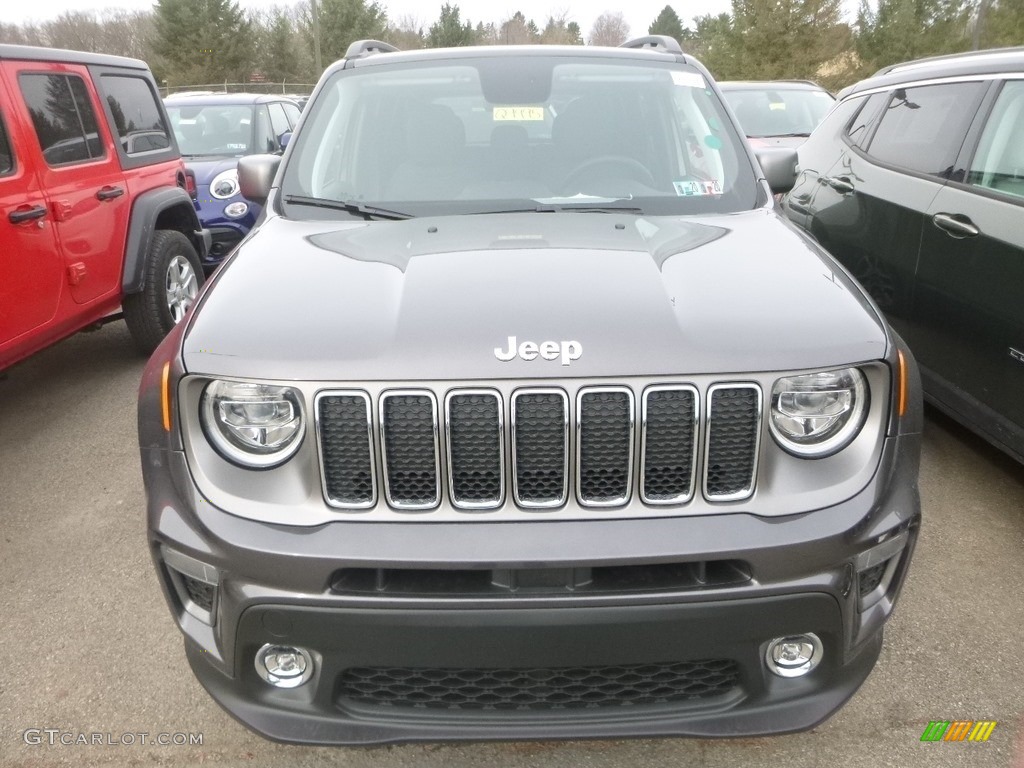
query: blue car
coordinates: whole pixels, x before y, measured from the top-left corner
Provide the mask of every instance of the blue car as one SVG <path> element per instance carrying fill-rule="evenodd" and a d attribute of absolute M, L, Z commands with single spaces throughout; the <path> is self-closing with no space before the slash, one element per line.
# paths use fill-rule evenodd
<path fill-rule="evenodd" d="M 234 248 L 254 224 L 260 212 L 260 206 L 242 197 L 239 191 L 237 172 L 237 158 L 252 154 L 282 152 L 299 118 L 301 110 L 293 100 L 281 96 L 254 94 L 202 93 L 169 96 L 164 103 L 186 165 L 194 174 L 197 187 L 196 209 L 202 225 L 212 232 L 212 245 L 202 267 L 208 272 L 215 268 Z"/>

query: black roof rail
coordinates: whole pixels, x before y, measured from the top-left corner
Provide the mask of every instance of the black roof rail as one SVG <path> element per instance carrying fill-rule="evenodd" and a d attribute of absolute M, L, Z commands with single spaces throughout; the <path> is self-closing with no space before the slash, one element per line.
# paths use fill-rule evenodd
<path fill-rule="evenodd" d="M 384 53 L 397 52 L 400 50 L 392 45 L 382 41 L 370 39 L 354 41 L 348 48 L 344 56 L 345 60 L 375 53 Z"/>
<path fill-rule="evenodd" d="M 652 49 L 682 55 L 683 51 L 679 43 L 672 37 L 665 35 L 649 35 L 630 40 L 623 43 L 618 47 L 634 49 Z"/>

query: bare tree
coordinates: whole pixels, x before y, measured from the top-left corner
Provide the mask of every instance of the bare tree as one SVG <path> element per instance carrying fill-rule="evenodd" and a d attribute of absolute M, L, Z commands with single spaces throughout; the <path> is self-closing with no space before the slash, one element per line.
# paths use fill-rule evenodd
<path fill-rule="evenodd" d="M 604 12 L 596 19 L 590 33 L 588 41 L 589 45 L 608 46 L 618 46 L 629 38 L 630 28 L 622 12 Z"/>
<path fill-rule="evenodd" d="M 383 39 L 402 50 L 419 49 L 425 47 L 424 25 L 418 17 L 406 14 L 389 23 Z"/>

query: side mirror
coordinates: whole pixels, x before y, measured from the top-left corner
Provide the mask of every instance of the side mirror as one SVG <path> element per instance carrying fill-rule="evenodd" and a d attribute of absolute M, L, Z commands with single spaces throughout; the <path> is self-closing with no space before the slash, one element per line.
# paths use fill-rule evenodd
<path fill-rule="evenodd" d="M 246 199 L 259 204 L 265 204 L 281 159 L 279 155 L 257 154 L 239 158 L 237 166 L 240 192 Z"/>
<path fill-rule="evenodd" d="M 278 140 L 281 148 L 283 151 L 288 145 L 293 135 L 291 131 L 286 131 L 280 135 Z"/>
<path fill-rule="evenodd" d="M 780 194 L 790 191 L 795 184 L 797 172 L 797 150 L 792 148 L 772 147 L 757 147 L 754 151 L 765 179 L 774 194 Z"/>

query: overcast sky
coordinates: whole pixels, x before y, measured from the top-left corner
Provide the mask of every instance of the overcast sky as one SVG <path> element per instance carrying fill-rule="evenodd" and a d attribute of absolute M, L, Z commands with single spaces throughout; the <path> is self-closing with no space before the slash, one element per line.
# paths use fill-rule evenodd
<path fill-rule="evenodd" d="M 453 5 L 458 5 L 463 21 L 499 22 L 519 10 L 543 28 L 548 16 L 564 13 L 568 21 L 577 21 L 586 38 L 596 18 L 605 11 L 621 11 L 635 36 L 642 36 L 667 2 L 679 13 L 685 25 L 692 25 L 692 17 L 708 13 L 718 13 L 730 10 L 729 0 L 647 0 L 609 0 L 606 5 L 602 0 L 490 0 L 448 0 Z M 39 22 L 54 18 L 66 10 L 101 10 L 105 8 L 121 8 L 140 10 L 152 7 L 153 0 L 1 0 L 0 20 L 8 23 Z M 380 4 L 386 8 L 389 19 L 396 21 L 405 16 L 415 17 L 425 29 L 439 17 L 444 0 L 386 0 Z M 279 0 L 239 0 L 241 7 L 263 9 L 284 4 Z"/>

